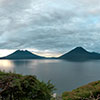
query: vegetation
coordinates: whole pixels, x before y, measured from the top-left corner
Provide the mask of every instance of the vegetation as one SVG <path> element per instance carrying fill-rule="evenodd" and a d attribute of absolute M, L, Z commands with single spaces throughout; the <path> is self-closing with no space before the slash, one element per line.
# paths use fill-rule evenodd
<path fill-rule="evenodd" d="M 100 81 L 96 81 L 96 82 L 89 83 L 89 84 L 76 89 L 70 92 L 64 92 L 62 96 L 63 100 L 100 100 Z"/>
<path fill-rule="evenodd" d="M 19 74 L 10 73 L 0 72 L 0 100 L 51 100 L 54 89 L 54 87 L 50 82 L 50 81 L 47 83 L 41 82 L 38 80 L 37 79 L 35 76 L 28 75 L 24 76 Z"/>
<path fill-rule="evenodd" d="M 35 76 L 29 75 L 25 75 L 25 76 L 18 74 L 13 73 L 9 73 L 1 72 L 0 70 L 0 100 L 54 100 L 56 99 L 52 98 L 53 92 L 55 90 L 54 85 L 51 84 L 49 80 L 48 83 L 40 82 Z M 62 100 L 100 100 L 100 81 L 95 81 L 97 82 L 93 82 L 86 85 L 78 88 L 74 90 L 73 90 L 70 92 L 64 92 L 62 95 Z M 59 98 L 56 100 L 61 100 L 61 98 Z"/>

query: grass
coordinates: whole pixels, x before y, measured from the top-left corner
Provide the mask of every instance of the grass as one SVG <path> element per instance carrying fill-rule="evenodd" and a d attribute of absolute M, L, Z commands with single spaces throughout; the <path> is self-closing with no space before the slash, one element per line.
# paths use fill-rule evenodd
<path fill-rule="evenodd" d="M 73 90 L 70 92 L 64 92 L 62 95 L 63 100 L 100 100 L 100 81 L 95 81 L 97 82 L 93 82 L 78 88 Z"/>

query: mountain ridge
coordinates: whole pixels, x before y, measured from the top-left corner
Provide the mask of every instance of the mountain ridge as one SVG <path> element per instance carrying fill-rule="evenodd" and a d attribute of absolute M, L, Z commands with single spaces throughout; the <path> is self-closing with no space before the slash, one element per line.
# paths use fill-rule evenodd
<path fill-rule="evenodd" d="M 34 54 L 31 52 L 27 50 L 16 50 L 16 51 L 8 55 L 9 56 L 1 57 L 0 59 L 42 59 L 46 57 L 39 56 L 35 54 Z"/>
<path fill-rule="evenodd" d="M 97 59 L 95 60 L 100 59 L 100 54 L 95 52 L 90 52 L 85 49 L 82 47 L 77 47 L 73 49 L 67 53 L 66 53 L 59 57 L 59 59 L 63 59 L 73 61 L 83 61 L 90 60 L 94 60 Z"/>
<path fill-rule="evenodd" d="M 59 57 L 52 57 L 48 58 L 50 57 L 45 57 L 34 54 L 31 52 L 27 50 L 17 50 L 11 54 L 7 55 L 9 56 L 1 57 L 0 59 L 61 59 L 71 61 L 83 61 L 92 60 L 96 60 L 100 59 L 100 53 L 92 52 L 87 51 L 87 50 L 82 47 L 77 47 L 64 54 Z"/>

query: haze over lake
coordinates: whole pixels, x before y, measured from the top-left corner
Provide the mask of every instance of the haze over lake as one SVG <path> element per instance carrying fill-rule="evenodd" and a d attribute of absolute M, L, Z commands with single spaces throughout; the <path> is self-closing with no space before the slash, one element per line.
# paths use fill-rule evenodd
<path fill-rule="evenodd" d="M 22 74 L 29 75 L 35 75 L 39 78 L 38 79 L 42 80 L 46 82 L 49 80 L 51 80 L 54 85 L 56 86 L 57 90 L 57 91 L 55 92 L 60 93 L 64 91 L 69 91 L 83 85 L 88 83 L 94 81 L 100 80 L 100 60 L 91 61 L 83 62 L 71 62 L 63 60 L 0 60 L 0 70 L 10 71 Z"/>

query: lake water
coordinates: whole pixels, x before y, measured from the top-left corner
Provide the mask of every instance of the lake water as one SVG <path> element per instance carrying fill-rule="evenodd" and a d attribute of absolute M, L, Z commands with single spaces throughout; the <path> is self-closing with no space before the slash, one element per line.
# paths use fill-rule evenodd
<path fill-rule="evenodd" d="M 69 91 L 78 87 L 86 84 L 90 82 L 100 80 L 100 63 L 99 59 L 98 61 L 79 62 L 72 62 L 61 60 L 0 60 L 0 70 L 4 70 L 8 72 L 9 71 L 16 71 L 14 72 L 19 73 L 25 75 L 36 75 L 39 80 L 42 80 L 46 82 L 49 80 L 51 80 L 54 85 L 56 86 L 57 90 L 56 92 L 58 93 L 62 93 L 64 91 Z"/>

